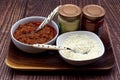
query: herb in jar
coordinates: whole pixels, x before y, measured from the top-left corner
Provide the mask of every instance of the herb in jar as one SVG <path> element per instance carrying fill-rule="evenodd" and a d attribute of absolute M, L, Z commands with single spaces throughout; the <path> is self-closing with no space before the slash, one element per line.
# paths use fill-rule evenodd
<path fill-rule="evenodd" d="M 72 31 L 77 30 L 79 28 L 80 22 L 80 17 L 81 11 L 80 7 L 76 6 L 78 5 L 68 4 L 66 4 L 62 6 L 59 8 L 58 14 L 59 12 L 58 19 L 60 30 L 61 33 Z"/>

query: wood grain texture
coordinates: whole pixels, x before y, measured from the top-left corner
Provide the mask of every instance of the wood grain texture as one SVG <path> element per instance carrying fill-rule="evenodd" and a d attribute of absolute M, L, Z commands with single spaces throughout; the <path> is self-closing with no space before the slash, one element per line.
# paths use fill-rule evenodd
<path fill-rule="evenodd" d="M 120 80 L 120 59 L 120 16 L 119 18 L 120 12 L 120 0 L 0 0 L 0 80 Z M 24 17 L 31 16 L 39 15 L 46 16 L 58 5 L 61 4 L 67 4 L 65 3 L 70 3 L 75 4 L 81 7 L 81 8 L 86 5 L 89 4 L 98 4 L 102 6 L 106 9 L 106 13 L 105 20 L 107 24 L 106 24 L 108 27 L 109 32 L 110 30 L 109 36 L 112 44 L 113 50 L 115 57 L 115 62 L 116 60 L 115 66 L 111 71 L 107 72 L 100 72 L 84 74 L 79 74 L 79 72 L 78 71 L 76 75 L 74 72 L 70 72 L 74 74 L 72 74 L 63 72 L 62 74 L 51 72 L 46 73 L 44 72 L 25 72 L 17 71 L 7 67 L 4 62 L 8 51 L 9 51 L 9 47 L 11 39 L 10 36 L 10 32 L 9 32 L 12 25 L 18 20 Z M 57 18 L 53 19 L 57 22 Z"/>
<path fill-rule="evenodd" d="M 14 69 L 23 70 L 23 71 L 26 70 L 33 71 L 31 70 L 46 71 L 63 71 L 61 70 L 68 71 L 76 71 L 76 70 L 81 72 L 92 71 L 97 71 L 108 70 L 114 67 L 115 60 L 114 58 L 113 51 L 111 46 L 109 37 L 108 36 L 108 32 L 110 32 L 106 30 L 106 27 L 108 26 L 104 26 L 103 31 L 101 38 L 104 44 L 105 48 L 105 54 L 94 63 L 86 66 L 80 66 L 78 67 L 70 65 L 64 62 L 60 56 L 58 52 L 59 51 L 48 51 L 38 54 L 31 54 L 23 52 L 19 50 L 14 46 L 12 42 L 11 43 L 9 47 L 9 50 L 8 55 L 6 59 L 6 64 L 10 67 Z"/>

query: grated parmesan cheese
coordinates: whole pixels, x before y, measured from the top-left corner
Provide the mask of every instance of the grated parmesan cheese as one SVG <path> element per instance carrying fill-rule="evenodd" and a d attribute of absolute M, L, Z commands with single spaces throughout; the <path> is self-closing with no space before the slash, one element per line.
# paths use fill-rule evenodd
<path fill-rule="evenodd" d="M 72 49 L 76 51 L 76 53 L 70 50 L 61 50 L 63 56 L 69 59 L 76 60 L 87 60 L 95 58 L 100 55 L 100 44 L 96 41 L 90 37 L 86 35 L 81 35 L 76 34 L 68 36 L 68 38 L 64 41 L 62 46 L 71 48 Z M 87 54 L 83 54 L 86 52 L 89 52 Z"/>

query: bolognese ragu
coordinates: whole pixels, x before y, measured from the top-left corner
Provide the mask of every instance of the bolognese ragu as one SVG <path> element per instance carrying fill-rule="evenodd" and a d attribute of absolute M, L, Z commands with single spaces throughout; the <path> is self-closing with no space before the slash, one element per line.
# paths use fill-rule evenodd
<path fill-rule="evenodd" d="M 56 34 L 56 31 L 52 26 L 48 25 L 48 24 L 43 27 L 40 31 L 36 32 L 35 31 L 41 23 L 42 22 L 29 22 L 25 24 L 20 24 L 18 28 L 16 29 L 14 33 L 14 37 L 19 41 L 23 43 L 30 44 L 36 44 L 37 43 L 42 44 L 47 42 L 54 38 Z"/>

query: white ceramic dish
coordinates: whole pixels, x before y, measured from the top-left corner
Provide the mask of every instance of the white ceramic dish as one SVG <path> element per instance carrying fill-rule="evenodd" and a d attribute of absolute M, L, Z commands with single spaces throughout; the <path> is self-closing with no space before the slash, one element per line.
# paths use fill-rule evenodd
<path fill-rule="evenodd" d="M 62 58 L 67 62 L 73 65 L 86 65 L 94 62 L 98 60 L 96 59 L 100 59 L 98 58 L 102 57 L 103 53 L 104 55 L 105 50 L 104 46 L 100 38 L 95 34 L 91 32 L 87 31 L 72 31 L 74 32 L 69 32 L 61 34 L 57 39 L 56 44 L 56 45 L 61 46 L 62 46 L 65 40 L 71 35 L 76 35 L 74 34 L 82 35 L 86 35 L 90 37 L 99 43 L 100 47 L 100 55 L 94 58 L 88 59 L 84 60 L 86 59 L 82 60 L 77 60 L 69 59 L 63 55 L 61 50 L 59 50 L 59 53 Z M 77 54 L 76 52 L 75 54 Z M 69 53 L 68 52 L 68 54 L 69 54 Z"/>
<path fill-rule="evenodd" d="M 16 47 L 25 52 L 30 53 L 37 53 L 45 51 L 44 50 L 36 48 L 33 47 L 28 44 L 23 43 L 15 39 L 13 35 L 14 31 L 18 28 L 20 24 L 24 24 L 28 22 L 39 22 L 37 21 L 42 22 L 45 18 L 46 17 L 36 16 L 30 16 L 32 17 L 28 17 L 21 19 L 15 23 L 12 27 L 10 32 L 12 40 Z M 53 21 L 52 21 L 48 23 L 50 25 L 55 28 L 55 29 L 57 32 L 56 36 L 51 40 L 45 43 L 46 44 L 54 44 L 57 37 L 59 33 L 59 30 L 57 24 Z"/>

